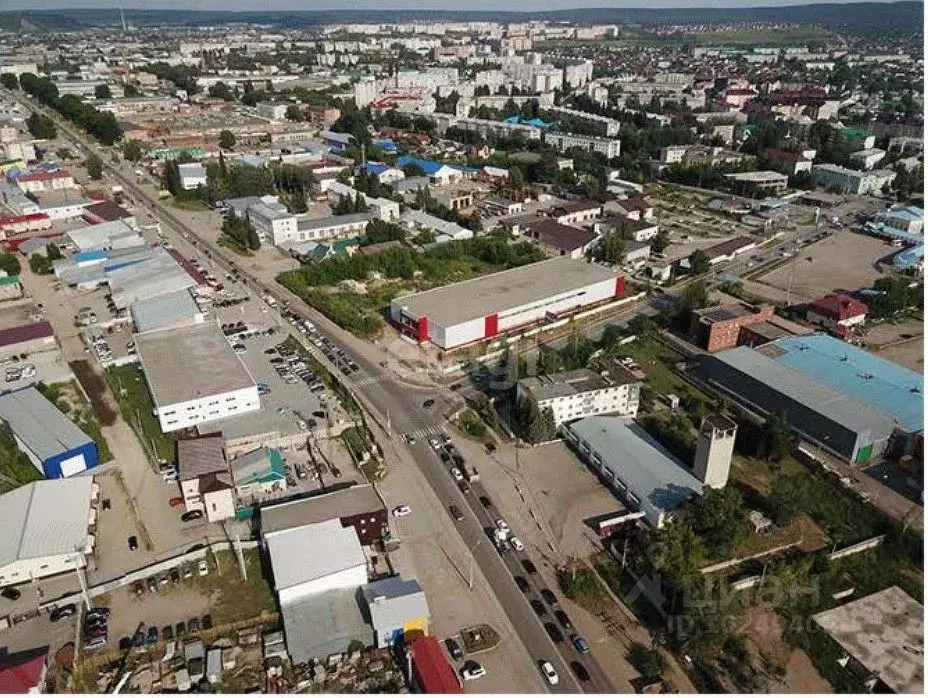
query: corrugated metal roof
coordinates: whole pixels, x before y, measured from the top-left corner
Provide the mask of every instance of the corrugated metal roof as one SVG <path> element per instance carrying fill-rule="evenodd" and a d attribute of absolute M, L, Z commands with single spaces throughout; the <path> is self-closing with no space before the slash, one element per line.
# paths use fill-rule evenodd
<path fill-rule="evenodd" d="M 312 496 L 281 504 L 261 507 L 261 528 L 266 533 L 283 530 L 311 523 L 323 522 L 337 518 L 384 511 L 385 507 L 370 484 L 361 484 L 320 495 Z"/>
<path fill-rule="evenodd" d="M 924 424 L 924 376 L 824 333 L 800 337 L 788 337 L 774 342 L 782 352 L 773 360 L 812 379 L 848 395 L 892 420 L 897 420 L 907 432 L 922 431 Z"/>
<path fill-rule="evenodd" d="M 283 480 L 286 476 L 286 467 L 278 450 L 263 447 L 240 456 L 230 461 L 230 466 L 236 486 L 240 486 L 262 480 Z"/>
<path fill-rule="evenodd" d="M 84 476 L 65 479 L 40 480 L 30 483 L 0 496 L 0 529 L 4 532 L 0 538 L 0 567 L 22 560 L 68 554 L 85 550 L 87 542 L 93 478 Z"/>
<path fill-rule="evenodd" d="M 187 288 L 176 291 L 151 298 L 141 299 L 132 304 L 131 311 L 138 332 L 144 332 L 150 330 L 182 324 L 192 324 L 200 310 Z"/>
<path fill-rule="evenodd" d="M 416 580 L 405 580 L 397 575 L 362 586 L 361 592 L 367 603 L 373 627 L 378 630 L 387 630 L 403 627 L 405 623 L 421 618 L 429 618 L 430 612 L 424 591 Z"/>
<path fill-rule="evenodd" d="M 29 450 L 39 459 L 43 461 L 91 442 L 91 438 L 72 422 L 33 386 L 0 395 L 0 419 L 8 423 L 11 429 Z"/>
<path fill-rule="evenodd" d="M 190 439 L 181 439 L 177 441 L 177 449 L 179 480 L 184 481 L 194 479 L 202 475 L 225 471 L 229 471 L 223 448 L 224 442 L 223 436 L 207 436 Z"/>
<path fill-rule="evenodd" d="M 893 425 L 886 417 L 848 395 L 832 388 L 811 377 L 747 347 L 737 347 L 716 353 L 709 359 L 724 363 L 770 387 L 788 398 L 857 433 L 871 431 L 875 428 L 892 433 Z"/>
<path fill-rule="evenodd" d="M 0 330 L 0 347 L 13 345 L 41 338 L 54 337 L 54 331 L 50 323 L 43 321 L 42 322 L 27 324 Z"/>
<path fill-rule="evenodd" d="M 659 520 L 661 513 L 671 511 L 688 499 L 702 492 L 702 483 L 641 427 L 633 422 L 613 417 L 589 417 L 570 424 L 568 429 L 585 442 L 602 460 L 603 466 L 611 470 L 614 474 L 640 502 L 641 508 L 652 522 Z"/>
<path fill-rule="evenodd" d="M 335 518 L 325 522 L 305 524 L 296 527 L 264 534 L 270 556 L 276 589 L 280 590 L 367 564 L 357 533 L 353 527 L 342 527 L 339 519 Z"/>
<path fill-rule="evenodd" d="M 344 652 L 352 640 L 359 640 L 367 646 L 373 644 L 373 632 L 364 619 L 356 589 L 336 589 L 305 597 L 293 603 L 283 604 L 281 610 L 288 651 L 294 662 L 307 662 L 313 658 L 322 660 L 337 652 Z"/>

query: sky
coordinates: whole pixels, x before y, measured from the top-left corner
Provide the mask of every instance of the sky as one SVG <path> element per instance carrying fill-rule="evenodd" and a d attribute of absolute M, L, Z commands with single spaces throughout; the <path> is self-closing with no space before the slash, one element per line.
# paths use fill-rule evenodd
<path fill-rule="evenodd" d="M 109 0 L 0 0 L 0 10 L 70 8 L 113 8 L 121 6 L 127 9 L 247 10 L 255 11 L 268 10 L 411 9 L 418 10 L 427 9 L 489 11 L 537 11 L 582 8 L 685 8 L 704 7 L 708 8 L 778 6 L 814 4 L 842 4 L 853 0 L 379 0 Z M 878 2 L 891 2 L 895 0 L 867 0 Z"/>

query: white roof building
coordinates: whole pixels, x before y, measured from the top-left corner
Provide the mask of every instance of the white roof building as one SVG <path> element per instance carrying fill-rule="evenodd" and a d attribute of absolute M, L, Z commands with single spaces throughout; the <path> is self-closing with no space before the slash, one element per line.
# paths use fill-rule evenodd
<path fill-rule="evenodd" d="M 94 538 L 90 533 L 90 528 L 95 522 L 96 510 L 91 506 L 98 488 L 90 476 L 68 479 L 43 480 L 30 483 L 0 496 L 0 530 L 4 531 L 0 539 L 0 586 L 15 585 L 58 574 L 86 566 L 85 556 L 93 550 Z"/>

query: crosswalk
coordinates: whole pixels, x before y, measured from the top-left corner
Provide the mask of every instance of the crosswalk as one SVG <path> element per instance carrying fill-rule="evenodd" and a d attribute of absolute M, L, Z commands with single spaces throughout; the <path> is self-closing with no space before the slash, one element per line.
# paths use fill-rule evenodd
<path fill-rule="evenodd" d="M 356 387 L 363 387 L 375 384 L 384 380 L 384 376 L 367 376 L 359 379 L 354 383 Z"/>
<path fill-rule="evenodd" d="M 405 438 L 413 437 L 417 439 L 422 439 L 434 436 L 444 436 L 444 432 L 441 426 L 437 425 L 431 425 L 404 434 Z"/>

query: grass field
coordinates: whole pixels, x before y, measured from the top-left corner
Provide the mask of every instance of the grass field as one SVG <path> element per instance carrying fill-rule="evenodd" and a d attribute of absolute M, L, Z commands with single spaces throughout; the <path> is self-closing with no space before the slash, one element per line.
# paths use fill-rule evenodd
<path fill-rule="evenodd" d="M 154 406 L 140 368 L 136 363 L 124 366 L 114 367 L 107 369 L 107 378 L 116 397 L 123 417 L 133 428 L 140 428 L 144 438 L 144 446 L 149 452 L 154 445 L 157 457 L 172 463 L 175 456 L 175 441 L 162 432 L 157 418 L 152 412 Z"/>

